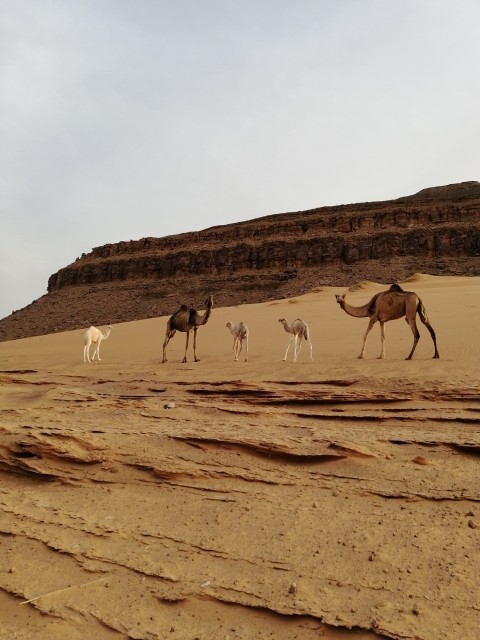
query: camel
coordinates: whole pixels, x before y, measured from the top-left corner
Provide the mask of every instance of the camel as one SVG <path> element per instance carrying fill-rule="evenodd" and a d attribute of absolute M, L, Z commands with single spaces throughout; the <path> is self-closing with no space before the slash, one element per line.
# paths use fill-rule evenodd
<path fill-rule="evenodd" d="M 420 337 L 416 322 L 416 315 L 418 314 L 422 323 L 426 326 L 432 338 L 434 346 L 434 359 L 439 358 L 435 333 L 429 322 L 425 308 L 422 302 L 415 292 L 405 291 L 397 284 L 393 284 L 388 290 L 378 293 L 365 305 L 358 307 L 351 306 L 345 301 L 346 294 L 340 295 L 336 293 L 336 301 L 348 315 L 359 318 L 370 317 L 368 326 L 363 339 L 363 346 L 358 358 L 364 358 L 367 337 L 374 324 L 378 321 L 380 325 L 382 349 L 378 359 L 383 359 L 385 355 L 385 330 L 384 326 L 386 322 L 404 317 L 411 328 L 414 338 L 412 349 L 406 359 L 411 360 Z"/>
<path fill-rule="evenodd" d="M 308 342 L 310 351 L 310 360 L 313 360 L 312 345 L 309 336 L 309 329 L 306 323 L 302 319 L 298 318 L 289 325 L 287 320 L 284 318 L 277 320 L 283 324 L 285 331 L 291 335 L 287 345 L 283 360 L 286 361 L 289 349 L 292 342 L 294 342 L 294 354 L 292 362 L 296 362 L 298 356 L 300 352 L 302 344 L 301 340 L 304 338 Z"/>
<path fill-rule="evenodd" d="M 186 336 L 185 354 L 182 362 L 187 363 L 187 353 L 189 342 L 190 333 L 193 329 L 193 350 L 195 363 L 200 361 L 196 354 L 196 338 L 198 327 L 207 323 L 213 307 L 213 298 L 211 294 L 205 303 L 206 310 L 202 317 L 196 309 L 183 305 L 171 316 L 167 323 L 165 339 L 163 346 L 163 358 L 162 363 L 167 362 L 166 353 L 166 348 L 171 338 L 175 335 L 176 331 L 185 332 Z"/>
<path fill-rule="evenodd" d="M 94 361 L 96 354 L 98 360 L 101 361 L 100 354 L 100 346 L 101 342 L 109 337 L 111 330 L 111 326 L 108 326 L 104 334 L 101 331 L 101 330 L 91 325 L 84 333 L 84 362 L 90 362 Z M 93 353 L 92 359 L 90 359 L 90 347 L 93 342 L 95 346 Z"/>
<path fill-rule="evenodd" d="M 249 361 L 248 360 L 248 347 L 249 329 L 242 321 L 234 326 L 231 322 L 227 322 L 226 327 L 229 328 L 230 332 L 234 337 L 233 346 L 234 356 L 234 360 L 237 361 L 242 350 L 243 344 L 245 342 L 246 351 L 245 354 L 245 362 Z"/>

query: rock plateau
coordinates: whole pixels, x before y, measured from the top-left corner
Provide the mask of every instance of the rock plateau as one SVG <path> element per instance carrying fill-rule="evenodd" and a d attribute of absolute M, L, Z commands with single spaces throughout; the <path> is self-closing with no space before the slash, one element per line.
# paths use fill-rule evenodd
<path fill-rule="evenodd" d="M 151 237 L 97 247 L 49 277 L 47 294 L 0 321 L 0 341 L 15 339 L 96 325 L 110 324 L 170 314 L 182 303 L 201 308 L 209 293 L 214 294 L 216 307 L 259 302 L 299 295 L 321 285 L 348 286 L 363 279 L 386 283 L 404 279 L 415 272 L 425 272 L 434 275 L 480 275 L 480 182 L 470 182 L 425 189 L 414 195 L 388 201 L 323 207 L 306 211 L 271 215 L 245 222 L 213 227 L 205 230 L 160 238 Z"/>

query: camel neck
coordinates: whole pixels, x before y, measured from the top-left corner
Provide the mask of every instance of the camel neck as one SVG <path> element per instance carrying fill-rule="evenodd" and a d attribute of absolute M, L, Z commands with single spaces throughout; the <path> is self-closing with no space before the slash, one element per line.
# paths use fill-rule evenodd
<path fill-rule="evenodd" d="M 344 301 L 340 303 L 341 308 L 349 315 L 357 318 L 368 317 L 369 313 L 370 302 L 365 305 L 358 307 L 353 306 Z"/>
<path fill-rule="evenodd" d="M 207 308 L 204 314 L 201 318 L 201 320 L 200 324 L 205 324 L 208 320 L 211 314 L 211 307 L 207 307 Z"/>

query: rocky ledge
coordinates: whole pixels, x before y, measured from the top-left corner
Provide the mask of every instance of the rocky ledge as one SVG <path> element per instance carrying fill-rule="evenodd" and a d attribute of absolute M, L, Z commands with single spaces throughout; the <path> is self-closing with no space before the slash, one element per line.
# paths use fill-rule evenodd
<path fill-rule="evenodd" d="M 216 306 L 254 303 L 302 294 L 315 287 L 325 285 L 346 286 L 363 279 L 385 282 L 401 280 L 418 271 L 439 275 L 480 275 L 480 182 L 472 181 L 425 189 L 414 195 L 388 201 L 323 207 L 306 211 L 271 215 L 245 222 L 213 227 L 205 230 L 160 238 L 151 237 L 97 247 L 49 277 L 47 294 L 0 321 L 0 341 L 69 330 L 96 324 L 116 323 L 170 314 L 183 302 L 200 308 L 209 294 L 214 294 Z"/>

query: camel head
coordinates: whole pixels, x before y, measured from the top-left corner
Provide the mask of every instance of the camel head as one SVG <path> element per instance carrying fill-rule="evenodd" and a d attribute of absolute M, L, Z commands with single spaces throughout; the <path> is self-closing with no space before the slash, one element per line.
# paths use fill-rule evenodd
<path fill-rule="evenodd" d="M 341 305 L 345 303 L 346 294 L 336 294 L 335 297 L 336 298 L 336 302 Z"/>
<path fill-rule="evenodd" d="M 282 318 L 277 321 L 283 324 L 288 321 L 284 318 Z"/>
<path fill-rule="evenodd" d="M 213 300 L 213 296 L 211 295 L 210 294 L 208 298 L 205 302 L 205 304 L 206 308 L 211 309 L 212 309 L 214 305 Z"/>

